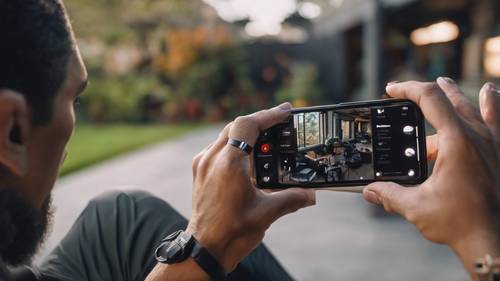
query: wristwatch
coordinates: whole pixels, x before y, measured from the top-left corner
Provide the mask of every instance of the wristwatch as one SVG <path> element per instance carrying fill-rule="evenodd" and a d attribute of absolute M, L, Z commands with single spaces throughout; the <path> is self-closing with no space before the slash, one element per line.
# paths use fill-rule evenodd
<path fill-rule="evenodd" d="M 475 265 L 476 273 L 479 279 L 479 281 L 500 281 L 500 258 L 494 258 L 490 255 L 486 255 L 485 257 L 477 260 Z"/>
<path fill-rule="evenodd" d="M 190 257 L 215 281 L 224 281 L 227 276 L 223 268 L 210 252 L 206 249 L 196 240 L 194 236 L 184 231 L 180 230 L 171 234 L 162 240 L 161 241 L 155 252 L 155 257 L 158 262 L 165 264 L 173 264 L 182 262 Z"/>

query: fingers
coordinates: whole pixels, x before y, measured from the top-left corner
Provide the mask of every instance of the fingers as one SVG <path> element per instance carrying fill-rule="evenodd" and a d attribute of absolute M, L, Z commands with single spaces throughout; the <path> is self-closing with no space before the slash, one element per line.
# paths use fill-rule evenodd
<path fill-rule="evenodd" d="M 438 136 L 436 133 L 435 135 L 429 136 L 426 137 L 427 158 L 430 161 L 434 161 L 437 159 L 438 151 Z"/>
<path fill-rule="evenodd" d="M 201 159 L 213 145 L 215 143 L 211 143 L 195 156 L 192 160 L 192 169 L 193 179 L 195 179 L 197 174 L 198 168 L 199 163 Z"/>
<path fill-rule="evenodd" d="M 278 219 L 283 216 L 294 212 L 302 208 L 312 206 L 316 204 L 315 190 L 309 189 L 292 188 L 281 191 L 267 194 L 265 194 L 266 202 L 263 212 L 264 212 L 264 217 L 271 219 L 266 223 L 271 224 Z"/>
<path fill-rule="evenodd" d="M 291 109 L 292 107 L 290 103 L 285 103 L 268 110 L 264 110 L 247 116 L 239 117 L 235 120 L 229 132 L 229 138 L 247 142 L 250 146 L 254 146 L 260 133 L 269 128 L 286 120 L 290 115 Z M 245 152 L 231 146 L 231 150 L 240 154 Z"/>
<path fill-rule="evenodd" d="M 459 115 L 464 119 L 472 123 L 476 123 L 481 122 L 481 118 L 479 114 L 469 101 L 465 96 L 458 86 L 455 81 L 450 78 L 444 77 L 439 77 L 436 82 L 443 91 Z"/>
<path fill-rule="evenodd" d="M 378 182 L 367 186 L 363 192 L 364 198 L 368 201 L 374 204 L 381 205 L 389 212 L 394 212 L 399 214 L 410 220 L 410 215 L 416 204 L 418 204 L 416 196 L 417 188 L 413 188 L 403 187 L 395 183 L 389 182 Z"/>
<path fill-rule="evenodd" d="M 231 123 L 227 124 L 223 130 L 219 134 L 218 138 L 214 142 L 210 144 L 203 150 L 194 157 L 192 161 L 192 167 L 193 179 L 196 179 L 199 170 L 200 162 L 204 161 L 206 163 L 212 161 L 214 154 L 221 150 L 227 142 L 228 137 L 228 133 L 232 125 L 232 121 Z"/>
<path fill-rule="evenodd" d="M 485 123 L 492 133 L 497 141 L 500 140 L 500 94 L 496 87 L 493 83 L 486 83 L 483 87 L 480 92 L 480 109 L 482 117 Z"/>
<path fill-rule="evenodd" d="M 400 83 L 389 85 L 387 86 L 386 90 L 389 95 L 395 98 L 404 99 L 408 99 L 416 103 L 421 109 L 426 118 L 437 131 L 454 130 L 459 126 L 459 121 L 451 104 L 447 97 L 445 95 L 435 83 L 424 83 L 411 81 L 409 82 Z"/>
<path fill-rule="evenodd" d="M 234 122 L 230 122 L 230 123 L 225 126 L 225 127 L 221 132 L 211 148 L 207 151 L 207 155 L 212 155 L 217 152 L 219 151 L 227 144 L 229 132 Z"/>

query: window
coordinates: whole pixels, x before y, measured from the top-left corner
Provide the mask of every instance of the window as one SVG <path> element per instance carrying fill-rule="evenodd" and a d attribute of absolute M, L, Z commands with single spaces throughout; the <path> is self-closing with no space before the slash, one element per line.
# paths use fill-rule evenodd
<path fill-rule="evenodd" d="M 304 120 L 305 118 L 305 146 L 307 146 L 316 145 L 320 143 L 320 135 L 319 112 L 313 112 L 309 113 L 305 113 Z"/>
<path fill-rule="evenodd" d="M 491 38 L 486 41 L 485 50 L 484 66 L 486 74 L 490 77 L 500 77 L 500 36 Z"/>
<path fill-rule="evenodd" d="M 341 124 L 342 132 L 342 140 L 349 140 L 351 137 L 351 122 L 349 121 L 342 120 Z"/>
<path fill-rule="evenodd" d="M 305 114 L 302 113 L 294 115 L 294 125 L 297 131 L 297 144 L 299 148 L 304 147 L 305 145 L 304 125 L 304 115 Z"/>

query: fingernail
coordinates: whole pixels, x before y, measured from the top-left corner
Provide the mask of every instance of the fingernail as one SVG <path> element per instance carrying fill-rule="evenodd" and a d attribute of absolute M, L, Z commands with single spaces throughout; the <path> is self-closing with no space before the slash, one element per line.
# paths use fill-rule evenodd
<path fill-rule="evenodd" d="M 498 90 L 495 84 L 491 82 L 488 82 L 484 85 L 486 86 L 486 90 L 489 92 L 495 92 L 495 94 Z"/>
<path fill-rule="evenodd" d="M 376 193 L 370 190 L 365 190 L 364 193 L 366 199 L 370 202 L 374 204 L 381 204 L 381 200 L 380 199 Z"/>
<path fill-rule="evenodd" d="M 286 102 L 278 106 L 278 108 L 284 111 L 290 111 L 292 109 L 292 105 L 288 102 Z"/>
<path fill-rule="evenodd" d="M 454 85 L 457 83 L 454 80 L 448 77 L 439 77 L 438 80 L 440 80 L 448 84 L 450 84 Z"/>
<path fill-rule="evenodd" d="M 400 83 L 400 81 L 390 81 L 392 82 L 388 82 L 386 86 L 388 86 L 386 87 L 390 86 Z"/>

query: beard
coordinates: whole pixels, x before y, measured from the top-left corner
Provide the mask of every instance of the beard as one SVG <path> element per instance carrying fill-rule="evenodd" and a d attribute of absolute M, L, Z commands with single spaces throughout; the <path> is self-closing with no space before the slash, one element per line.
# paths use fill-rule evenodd
<path fill-rule="evenodd" d="M 0 193 L 0 260 L 11 266 L 15 266 L 31 263 L 33 255 L 36 253 L 40 246 L 44 241 L 47 230 L 52 221 L 51 198 L 50 194 L 45 200 L 41 209 L 35 208 L 28 204 L 19 194 L 16 190 L 8 188 L 1 188 Z"/>

